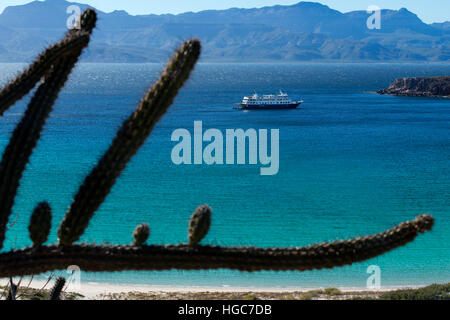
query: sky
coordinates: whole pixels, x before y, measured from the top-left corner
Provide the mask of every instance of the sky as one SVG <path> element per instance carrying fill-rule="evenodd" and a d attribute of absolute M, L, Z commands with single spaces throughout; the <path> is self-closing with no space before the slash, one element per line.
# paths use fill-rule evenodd
<path fill-rule="evenodd" d="M 109 12 L 116 10 L 125 10 L 131 14 L 146 14 L 153 13 L 158 14 L 167 13 L 171 13 L 175 14 L 190 11 L 195 12 L 208 9 L 225 9 L 233 7 L 250 8 L 268 6 L 279 4 L 282 5 L 288 5 L 297 3 L 301 0 L 288 1 L 290 0 L 194 0 L 192 1 L 186 0 L 86 0 L 74 0 L 72 2 L 85 3 L 97 8 L 102 11 Z M 426 23 L 450 21 L 450 0 L 320 0 L 318 1 L 310 0 L 314 2 L 319 2 L 339 11 L 344 12 L 367 9 L 372 4 L 384 9 L 399 9 L 404 7 L 418 15 Z M 29 0 L 0 0 L 0 13 L 6 6 L 24 4 L 32 1 Z"/>

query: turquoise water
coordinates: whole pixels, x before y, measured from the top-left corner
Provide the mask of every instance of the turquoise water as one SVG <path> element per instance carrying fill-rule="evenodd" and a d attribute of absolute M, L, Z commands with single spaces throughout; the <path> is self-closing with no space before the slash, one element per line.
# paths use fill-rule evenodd
<path fill-rule="evenodd" d="M 421 236 L 413 243 L 375 259 L 338 269 L 307 272 L 260 272 L 252 274 L 225 270 L 192 272 L 172 271 L 164 272 L 82 273 L 82 281 L 189 286 L 233 286 L 316 287 L 320 286 L 361 287 L 366 286 L 367 266 L 378 265 L 381 269 L 381 286 L 418 285 L 450 281 L 450 191 L 450 100 L 381 96 L 368 92 L 387 87 L 396 77 L 450 74 L 450 65 L 428 64 L 200 64 L 169 112 L 157 126 L 149 139 L 121 176 L 111 193 L 93 219 L 83 239 L 89 242 L 129 243 L 134 226 L 147 221 L 152 229 L 150 242 L 160 244 L 186 242 L 188 217 L 199 204 L 208 203 L 214 210 L 212 227 L 204 243 L 226 245 L 297 246 L 377 232 L 426 212 L 435 215 L 436 225 L 433 231 Z M 48 200 L 55 211 L 51 240 L 56 241 L 57 227 L 80 183 L 110 142 L 121 122 L 134 108 L 144 92 L 158 76 L 162 66 L 155 64 L 80 64 L 75 71 L 57 103 L 22 181 L 11 221 L 17 217 L 17 221 L 7 235 L 6 248 L 29 246 L 27 226 L 31 212 L 36 202 Z M 194 120 L 202 120 L 204 129 L 280 129 L 280 171 L 276 176 L 260 176 L 259 166 L 175 166 L 171 160 L 171 150 L 175 144 L 170 139 L 173 130 L 184 127 L 192 132 Z M 242 112 L 231 108 L 247 94 L 275 92 L 282 89 L 296 99 L 302 98 L 305 102 L 301 110 Z M 9 110 L 0 121 L 0 151 L 4 148 L 15 124 L 19 121 L 25 105 L 22 101 Z M 4 82 L 24 67 L 18 64 L 0 64 L 0 84 Z"/>

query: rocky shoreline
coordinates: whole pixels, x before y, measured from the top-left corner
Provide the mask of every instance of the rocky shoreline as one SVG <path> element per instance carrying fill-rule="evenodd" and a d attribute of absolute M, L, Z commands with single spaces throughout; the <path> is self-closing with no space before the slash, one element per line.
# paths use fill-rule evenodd
<path fill-rule="evenodd" d="M 441 97 L 450 98 L 450 76 L 440 76 L 442 77 L 412 78 L 400 78 L 395 80 L 389 87 L 389 88 L 377 91 L 378 94 L 389 95 L 405 96 L 420 97 Z"/>

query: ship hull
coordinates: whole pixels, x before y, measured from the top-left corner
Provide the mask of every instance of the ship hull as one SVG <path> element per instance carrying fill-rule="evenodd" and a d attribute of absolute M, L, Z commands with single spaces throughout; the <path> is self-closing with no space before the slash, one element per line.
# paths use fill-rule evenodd
<path fill-rule="evenodd" d="M 299 107 L 299 105 L 303 102 L 297 102 L 299 103 L 285 104 L 255 104 L 251 105 L 245 104 L 240 104 L 238 108 L 236 109 L 245 110 L 274 110 L 291 109 L 295 109 Z"/>

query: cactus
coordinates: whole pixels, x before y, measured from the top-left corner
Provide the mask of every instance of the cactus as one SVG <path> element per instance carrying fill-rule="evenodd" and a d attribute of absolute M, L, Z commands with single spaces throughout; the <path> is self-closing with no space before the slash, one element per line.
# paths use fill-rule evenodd
<path fill-rule="evenodd" d="M 87 45 L 89 41 L 89 37 L 87 33 L 80 32 L 79 34 L 67 36 L 60 42 L 50 47 L 39 56 L 31 66 L 18 77 L 5 86 L 5 87 L 0 93 L 0 116 L 10 107 L 28 93 L 45 74 L 51 66 L 59 60 L 61 56 L 69 55 L 73 52 L 81 49 Z"/>
<path fill-rule="evenodd" d="M 61 294 L 63 289 L 66 282 L 66 279 L 63 277 L 58 277 L 56 280 L 54 285 L 50 291 L 50 300 L 60 300 Z"/>
<path fill-rule="evenodd" d="M 150 234 L 150 229 L 148 224 L 139 224 L 135 229 L 133 233 L 134 242 L 133 243 L 134 245 L 139 246 L 143 245 L 147 240 Z"/>
<path fill-rule="evenodd" d="M 175 269 L 190 270 L 225 268 L 250 272 L 262 270 L 296 270 L 300 271 L 336 267 L 350 264 L 372 258 L 411 242 L 420 234 L 432 229 L 435 220 L 429 215 L 422 215 L 411 221 L 402 223 L 388 230 L 371 236 L 304 247 L 280 248 L 230 247 L 199 245 L 208 232 L 211 219 L 211 207 L 199 206 L 192 216 L 188 228 L 189 244 L 167 245 L 144 245 L 150 232 L 148 225 L 139 225 L 133 233 L 134 241 L 133 245 L 115 245 L 74 244 L 83 234 L 94 214 L 108 195 L 116 180 L 150 134 L 156 124 L 165 113 L 195 66 L 200 54 L 200 42 L 194 39 L 185 42 L 175 53 L 159 79 L 147 93 L 131 116 L 122 124 L 110 146 L 81 185 L 58 230 L 59 243 L 54 245 L 43 245 L 48 236 L 50 208 L 42 204 L 35 209 L 29 228 L 34 247 L 24 248 L 0 253 L 0 278 L 38 274 L 55 270 L 65 269 L 68 265 L 77 265 L 84 271 L 165 270 Z M 40 79 L 44 79 L 34 95 L 4 152 L 0 166 L 0 250 L 5 237 L 6 227 L 23 172 L 37 142 L 45 122 L 60 91 L 82 51 L 87 45 L 96 22 L 96 14 L 92 9 L 83 13 L 81 20 L 81 30 L 71 30 L 61 42 L 49 48 L 27 69 L 17 78 L 0 91 L 0 114 L 28 92 Z M 52 296 L 56 298 L 64 285 L 61 279 Z"/>
<path fill-rule="evenodd" d="M 191 217 L 189 224 L 188 233 L 189 243 L 192 245 L 196 245 L 205 237 L 209 230 L 211 222 L 211 218 L 212 210 L 208 205 L 203 205 L 198 207 L 195 211 Z"/>
<path fill-rule="evenodd" d="M 196 40 L 191 40 L 184 43 L 174 55 L 159 79 L 147 93 L 133 114 L 123 123 L 110 147 L 99 161 L 97 165 L 85 179 L 74 199 L 60 226 L 58 233 L 60 243 L 64 245 L 70 245 L 77 241 L 87 227 L 91 218 L 109 193 L 116 180 L 132 157 L 142 145 L 153 129 L 155 125 L 170 106 L 178 91 L 189 76 L 200 54 L 200 43 Z"/>
<path fill-rule="evenodd" d="M 37 65 L 27 77 L 26 73 L 30 68 L 4 89 L 0 92 L 0 97 L 14 97 L 1 102 L 6 106 L 13 102 L 16 98 L 24 95 L 31 86 L 31 84 L 40 74 L 44 79 L 31 100 L 22 119 L 15 129 L 2 157 L 0 165 L 0 250 L 3 246 L 7 224 L 23 172 L 40 137 L 41 132 L 56 100 L 59 92 L 65 84 L 83 49 L 88 44 L 90 35 L 95 25 L 96 13 L 92 10 L 86 10 L 81 17 L 81 30 L 70 30 L 60 46 L 66 45 L 66 54 L 52 58 L 55 62 L 47 67 L 44 73 L 33 70 L 42 68 L 44 63 L 39 61 L 41 55 L 33 65 Z M 88 37 L 83 46 L 73 46 L 73 39 L 79 37 Z M 15 88 L 25 88 L 19 95 L 9 94 Z M 43 56 L 48 55 L 44 52 Z"/>
<path fill-rule="evenodd" d="M 12 278 L 10 278 L 9 283 L 8 292 L 7 290 L 6 300 L 10 301 L 15 300 L 16 300 L 18 286 L 13 282 Z"/>
<path fill-rule="evenodd" d="M 47 202 L 40 202 L 34 210 L 30 220 L 29 229 L 30 238 L 33 242 L 33 246 L 37 247 L 40 246 L 47 241 L 51 226 L 51 208 Z"/>
<path fill-rule="evenodd" d="M 180 269 L 185 270 L 218 269 L 226 268 L 235 270 L 246 271 L 274 270 L 276 271 L 293 270 L 301 271 L 328 268 L 347 265 L 372 258 L 394 249 L 414 240 L 420 233 L 424 233 L 432 228 L 434 220 L 430 215 L 422 215 L 411 221 L 402 223 L 386 231 L 370 236 L 354 239 L 304 247 L 282 248 L 228 247 L 201 245 L 194 246 L 182 244 L 178 245 L 109 246 L 85 245 L 60 246 L 56 245 L 42 247 L 38 250 L 27 248 L 0 254 L 0 278 L 19 275 L 32 275 L 65 268 L 69 265 L 77 264 L 82 270 L 95 272 L 102 271 L 147 270 L 163 270 Z"/>

